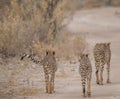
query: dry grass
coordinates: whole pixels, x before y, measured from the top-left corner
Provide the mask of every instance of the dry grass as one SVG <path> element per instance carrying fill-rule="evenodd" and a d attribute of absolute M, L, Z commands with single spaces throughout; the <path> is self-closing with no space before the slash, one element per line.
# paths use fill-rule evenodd
<path fill-rule="evenodd" d="M 39 94 L 41 90 L 40 89 L 30 88 L 24 87 L 20 87 L 22 88 L 19 88 L 17 92 L 14 94 L 18 95 L 22 95 L 21 96 L 27 95 L 31 96 Z"/>
<path fill-rule="evenodd" d="M 58 33 L 58 30 L 61 30 L 63 19 L 64 21 L 65 16 L 70 16 L 64 12 L 65 11 L 68 11 L 69 7 L 69 1 L 67 0 L 59 2 L 54 8 L 52 12 L 46 11 L 49 9 L 47 9 L 49 5 L 46 3 L 49 1 L 41 0 L 35 0 L 33 3 L 33 0 L 28 0 L 25 2 L 21 1 L 21 5 L 19 2 L 19 0 L 11 0 L 10 2 L 10 6 L 6 6 L 2 8 L 4 9 L 3 11 L 5 12 L 3 18 L 2 16 L 2 21 L 0 21 L 0 51 L 1 53 L 9 56 L 10 55 L 15 55 L 30 49 L 30 47 L 34 47 L 34 44 L 41 46 L 40 44 L 44 42 L 45 44 L 51 42 L 51 40 L 54 40 L 53 35 L 55 35 Z M 53 14 L 52 17 L 48 18 L 48 13 Z M 53 26 L 53 22 L 56 21 L 56 26 Z M 54 34 L 53 33 L 54 29 L 58 29 Z M 57 1 L 59 0 L 55 0 Z M 62 10 L 64 9 L 64 11 Z"/>
<path fill-rule="evenodd" d="M 2 83 L 1 82 L 0 89 L 0 96 L 4 96 L 9 95 L 16 96 L 14 95 L 24 96 L 29 95 L 30 96 L 37 95 L 39 93 L 41 93 L 39 92 L 43 89 L 32 88 L 27 86 L 21 86 L 17 83 L 19 82 L 13 81 L 8 81 L 10 82 Z"/>
<path fill-rule="evenodd" d="M 67 32 L 60 33 L 58 36 L 56 43 L 55 49 L 57 53 L 56 57 L 57 56 L 59 58 L 61 58 L 67 60 L 74 59 L 78 54 L 83 52 L 86 47 L 86 40 L 84 36 L 80 34 L 78 34 L 70 33 L 66 31 Z"/>
<path fill-rule="evenodd" d="M 9 81 L 8 84 L 10 86 L 18 86 L 18 82 L 14 81 Z"/>
<path fill-rule="evenodd" d="M 19 87 L 21 88 L 14 89 L 10 89 L 4 90 L 0 89 L 0 96 L 4 96 L 2 95 L 6 96 L 4 95 L 9 95 L 16 96 L 14 95 L 25 96 L 34 96 L 40 94 L 41 90 L 42 89 L 38 89 L 26 87 Z"/>

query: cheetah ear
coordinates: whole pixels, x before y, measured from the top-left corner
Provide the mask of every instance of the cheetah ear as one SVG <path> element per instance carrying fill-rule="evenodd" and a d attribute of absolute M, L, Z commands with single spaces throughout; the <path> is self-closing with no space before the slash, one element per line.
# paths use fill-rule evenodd
<path fill-rule="evenodd" d="M 89 54 L 86 54 L 86 56 L 87 58 Z"/>
<path fill-rule="evenodd" d="M 53 55 L 55 55 L 55 51 L 53 51 Z"/>
<path fill-rule="evenodd" d="M 48 55 L 48 51 L 46 51 L 46 55 Z"/>
<path fill-rule="evenodd" d="M 111 42 L 109 42 L 108 45 L 111 45 Z"/>

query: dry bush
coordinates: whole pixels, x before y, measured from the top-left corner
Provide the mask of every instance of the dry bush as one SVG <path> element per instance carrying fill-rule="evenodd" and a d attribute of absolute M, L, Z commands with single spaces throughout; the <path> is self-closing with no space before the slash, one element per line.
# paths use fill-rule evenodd
<path fill-rule="evenodd" d="M 83 54 L 83 52 L 86 48 L 87 43 L 85 37 L 86 36 L 80 35 L 76 35 L 73 41 L 73 49 L 76 56 L 80 55 L 82 52 Z"/>
<path fill-rule="evenodd" d="M 2 21 L 0 23 L 0 35 L 1 39 L 0 40 L 0 45 L 1 51 L 7 53 L 5 54 L 11 53 L 15 54 L 19 52 L 25 48 L 25 46 L 29 46 L 30 45 L 32 40 L 37 39 L 35 38 L 39 36 L 36 36 L 39 30 L 37 29 L 41 26 L 40 25 L 42 19 L 39 17 L 41 17 L 39 12 L 34 3 L 32 6 L 32 2 L 28 5 L 26 5 L 26 8 L 22 7 L 25 5 L 19 5 L 17 1 L 18 0 L 12 0 L 11 3 L 11 8 L 7 7 L 5 8 L 6 14 Z M 33 7 L 33 10 L 34 14 L 29 11 L 31 11 L 30 7 Z M 27 11 L 26 9 L 27 7 L 28 9 Z M 29 15 L 30 14 L 32 15 Z"/>
<path fill-rule="evenodd" d="M 62 21 L 64 20 L 65 16 L 68 16 L 69 14 L 64 13 L 67 12 L 70 7 L 69 8 L 69 3 L 71 3 L 67 0 L 34 0 L 36 1 L 30 0 L 25 1 L 23 0 L 11 0 L 8 5 L 4 7 L 4 16 L 0 22 L 0 52 L 6 56 L 9 56 L 10 54 L 15 56 L 17 54 L 25 51 L 30 49 L 28 48 L 35 46 L 32 44 L 38 43 L 36 44 L 44 42 L 45 43 L 50 43 L 55 39 L 56 35 L 61 28 L 62 26 Z M 52 4 L 48 4 L 51 2 L 54 4 Z M 59 2 L 55 4 L 53 3 L 56 2 Z M 53 7 L 52 8 L 52 9 L 49 8 Z"/>
<path fill-rule="evenodd" d="M 70 59 L 75 58 L 78 54 L 83 52 L 86 47 L 86 40 L 84 36 L 82 34 L 70 33 L 66 31 L 66 32 L 59 33 L 58 38 L 57 36 L 56 47 L 57 56 L 58 58 L 67 59 L 67 60 Z"/>
<path fill-rule="evenodd" d="M 52 50 L 56 51 L 56 57 L 59 58 L 67 60 L 74 58 L 78 55 L 83 52 L 87 45 L 87 43 L 85 38 L 86 37 L 81 34 L 77 34 L 73 33 L 74 34 L 67 32 L 69 31 L 61 31 L 59 34 L 58 33 L 54 44 L 53 45 L 51 44 L 52 45 L 48 44 L 50 45 L 43 43 L 39 42 L 35 42 L 32 44 L 33 53 L 38 54 L 36 55 L 40 57 L 38 58 L 43 58 L 45 55 L 45 51 L 48 50 Z"/>
<path fill-rule="evenodd" d="M 63 33 L 58 33 L 60 34 L 56 36 L 59 36 L 57 38 L 56 45 L 55 43 L 56 47 L 57 57 L 59 58 L 63 58 L 68 59 L 72 56 L 70 54 L 72 50 L 72 48 L 70 38 L 70 33 L 66 32 L 61 32 Z"/>
<path fill-rule="evenodd" d="M 63 53 L 64 54 L 60 56 L 65 56 L 69 57 L 70 56 L 69 53 L 71 53 L 71 56 L 74 52 L 73 49 L 73 45 L 71 41 L 73 38 L 69 37 L 69 33 L 61 33 L 61 29 L 67 25 L 67 24 L 70 20 L 67 21 L 66 24 L 63 24 L 63 20 L 71 16 L 71 12 L 74 12 L 79 5 L 83 6 L 84 5 L 89 1 L 88 4 L 92 5 L 90 4 L 94 1 L 91 1 L 87 0 L 83 2 L 82 0 L 36 0 L 35 1 L 31 0 L 26 0 L 28 1 L 22 0 L 11 0 L 8 2 L 10 3 L 5 5 L 8 5 L 4 7 L 4 16 L 0 22 L 0 52 L 6 56 L 12 55 L 14 56 L 19 53 L 28 51 L 31 47 L 33 49 L 35 53 L 43 52 L 43 49 L 47 49 L 45 48 L 49 46 L 47 44 L 53 43 L 52 47 L 53 47 L 54 44 L 55 49 L 61 49 L 61 50 Z M 58 39 L 58 36 L 60 36 L 59 38 L 60 38 L 58 43 L 59 47 L 56 47 Z M 97 2 L 97 0 L 96 0 L 96 4 Z M 54 43 L 52 42 L 53 40 L 54 42 Z M 52 6 L 52 10 L 51 8 Z"/>

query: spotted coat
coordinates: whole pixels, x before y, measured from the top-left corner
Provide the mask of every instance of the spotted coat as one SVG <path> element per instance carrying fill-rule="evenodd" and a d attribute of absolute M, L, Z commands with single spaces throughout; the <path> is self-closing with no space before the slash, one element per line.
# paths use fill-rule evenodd
<path fill-rule="evenodd" d="M 43 65 L 44 72 L 45 76 L 46 89 L 46 93 L 49 93 L 50 94 L 54 92 L 54 87 L 55 73 L 57 69 L 56 59 L 55 56 L 55 52 L 53 51 L 46 51 L 46 56 L 41 60 L 36 60 L 33 55 L 29 55 L 25 54 L 22 55 L 21 60 L 23 60 L 26 56 L 28 58 L 32 61 L 36 63 L 39 63 Z"/>
<path fill-rule="evenodd" d="M 97 43 L 94 48 L 94 57 L 95 61 L 96 73 L 96 82 L 97 84 L 101 84 L 102 86 L 103 82 L 103 75 L 104 65 L 107 64 L 107 83 L 110 83 L 110 76 L 109 78 L 110 70 L 110 66 L 111 54 L 110 43 Z M 100 72 L 100 80 L 99 77 L 99 70 Z"/>
<path fill-rule="evenodd" d="M 83 97 L 85 97 L 85 91 L 86 93 L 85 87 L 87 81 L 87 94 L 90 98 L 91 94 L 91 78 L 92 72 L 92 68 L 90 60 L 88 56 L 88 54 L 81 54 L 79 60 L 80 63 L 79 68 L 79 72 L 81 77 L 83 92 Z"/>

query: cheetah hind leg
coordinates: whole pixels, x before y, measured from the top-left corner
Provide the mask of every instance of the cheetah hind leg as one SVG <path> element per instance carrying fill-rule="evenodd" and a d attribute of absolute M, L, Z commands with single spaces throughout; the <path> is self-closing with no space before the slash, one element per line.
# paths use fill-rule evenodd
<path fill-rule="evenodd" d="M 49 80 L 48 89 L 48 94 L 52 94 L 51 86 L 51 82 Z"/>
<path fill-rule="evenodd" d="M 96 73 L 96 84 L 99 84 L 99 66 L 100 64 L 96 62 L 95 61 L 96 70 L 95 75 Z"/>
<path fill-rule="evenodd" d="M 91 97 L 91 80 L 89 79 L 87 79 L 87 96 L 90 97 Z"/>
<path fill-rule="evenodd" d="M 54 86 L 54 84 L 55 74 L 53 74 L 52 81 L 52 87 L 51 85 L 52 89 L 52 93 L 55 93 Z"/>
<path fill-rule="evenodd" d="M 111 83 L 110 78 L 110 63 L 107 63 L 107 83 Z"/>
<path fill-rule="evenodd" d="M 100 80 L 99 84 L 102 85 L 103 85 L 103 66 L 100 71 Z"/>
<path fill-rule="evenodd" d="M 48 93 L 49 85 L 49 79 L 48 75 L 45 75 L 45 79 L 46 87 L 46 93 Z"/>
<path fill-rule="evenodd" d="M 99 84 L 99 79 L 98 70 L 96 70 L 96 84 Z"/>

